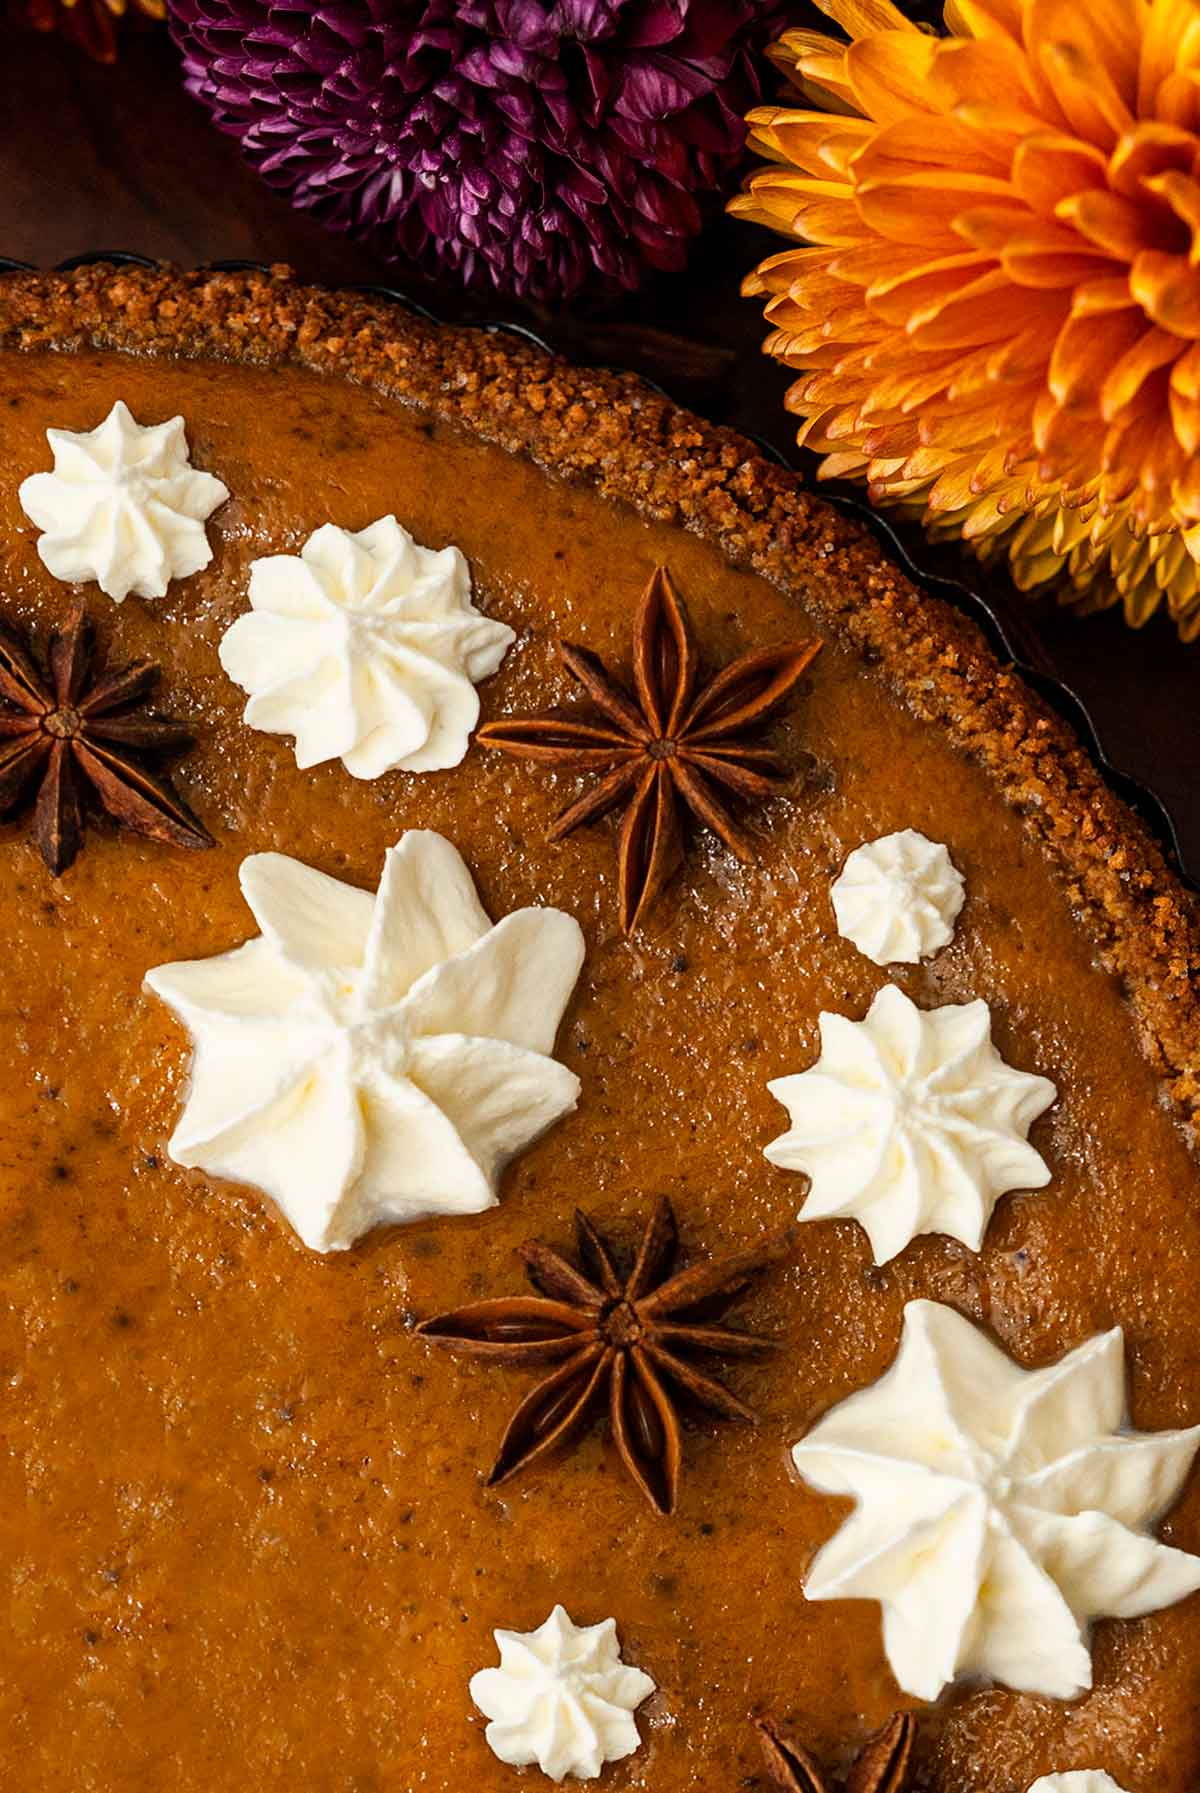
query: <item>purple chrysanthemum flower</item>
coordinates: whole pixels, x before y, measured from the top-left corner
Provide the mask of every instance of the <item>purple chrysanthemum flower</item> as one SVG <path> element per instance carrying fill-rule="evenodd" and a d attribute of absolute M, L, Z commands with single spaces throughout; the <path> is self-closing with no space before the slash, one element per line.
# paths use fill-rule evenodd
<path fill-rule="evenodd" d="M 330 225 L 366 237 L 389 257 L 541 300 L 568 297 L 588 281 L 617 289 L 635 286 L 646 266 L 677 270 L 700 223 L 698 196 L 723 184 L 745 141 L 742 114 L 758 92 L 749 50 L 777 19 L 780 0 L 387 0 L 171 0 L 172 32 L 184 56 L 186 84 L 269 182 Z"/>

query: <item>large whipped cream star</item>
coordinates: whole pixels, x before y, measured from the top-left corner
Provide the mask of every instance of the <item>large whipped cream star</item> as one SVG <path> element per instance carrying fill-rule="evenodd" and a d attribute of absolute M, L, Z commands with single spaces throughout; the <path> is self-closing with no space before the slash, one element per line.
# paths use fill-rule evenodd
<path fill-rule="evenodd" d="M 764 1149 L 768 1160 L 786 1169 L 807 1172 L 812 1182 L 800 1219 L 855 1218 L 865 1227 L 878 1264 L 893 1258 L 920 1232 L 942 1232 L 978 1251 L 997 1199 L 1008 1190 L 1041 1188 L 1051 1179 L 1047 1165 L 1025 1137 L 1031 1124 L 1057 1096 L 1051 1081 L 1009 1067 L 991 1043 L 989 1006 L 981 1000 L 922 1011 L 895 985 L 881 988 L 861 1023 L 830 1012 L 820 1014 L 821 1057 L 809 1070 L 772 1081 L 767 1088 L 790 1111 L 791 1127 Z"/>
<path fill-rule="evenodd" d="M 52 576 L 71 583 L 95 579 L 106 594 L 119 602 L 131 593 L 146 598 L 163 597 L 171 579 L 187 577 L 207 566 L 213 556 L 203 522 L 230 495 L 221 480 L 190 465 L 183 417 L 177 416 L 160 425 L 140 426 L 120 399 L 103 422 L 89 433 L 48 428 L 46 436 L 54 456 L 54 470 L 26 477 L 18 491 L 23 510 L 43 533 L 36 547 Z"/>
<path fill-rule="evenodd" d="M 577 1628 L 559 1604 L 539 1629 L 527 1635 L 499 1629 L 494 1634 L 500 1653 L 500 1667 L 478 1672 L 469 1683 L 473 1701 L 490 1721 L 485 1732 L 492 1751 L 504 1762 L 518 1767 L 536 1762 L 548 1777 L 559 1782 L 568 1774 L 581 1779 L 597 1778 L 605 1762 L 623 1759 L 639 1747 L 640 1739 L 633 1712 L 656 1688 L 648 1675 L 621 1662 L 615 1620 Z"/>
<path fill-rule="evenodd" d="M 1020 1690 L 1069 1699 L 1093 1683 L 1087 1628 L 1093 1617 L 1138 1617 L 1200 1590 L 1200 1558 L 1159 1543 L 1148 1532 L 1178 1495 L 1200 1441 L 1200 1428 L 1145 1434 L 1126 1430 L 1122 1331 L 1095 1336 L 1049 1368 L 1025 1372 L 957 1311 L 919 1300 L 906 1307 L 899 1355 L 880 1381 L 837 1404 L 792 1450 L 801 1477 L 823 1492 L 854 1497 L 857 1508 L 818 1554 L 808 1574 L 805 1594 L 814 1600 L 866 1598 L 882 1603 L 884 1646 L 896 1680 L 907 1693 L 931 1701 L 956 1676 L 984 1675 Z"/>
<path fill-rule="evenodd" d="M 474 683 L 493 673 L 516 636 L 508 626 L 483 615 L 473 606 L 468 565 L 457 547 L 434 551 L 419 546 L 391 515 L 354 534 L 330 524 L 317 529 L 297 556 L 277 555 L 252 562 L 249 593 L 252 611 L 237 618 L 221 641 L 220 658 L 228 674 L 251 696 L 243 715 L 248 725 L 266 732 L 294 734 L 297 765 L 304 769 L 339 756 L 351 775 L 369 780 L 388 770 L 424 771 L 449 767 L 462 761 L 480 710 Z"/>
<path fill-rule="evenodd" d="M 262 935 L 219 957 L 158 966 L 145 981 L 180 1016 L 195 1041 L 191 1089 L 168 1150 L 175 1162 L 260 1188 L 274 1199 L 305 1243 L 319 1252 L 344 1248 L 377 1224 L 483 1211 L 497 1202 L 496 1181 L 504 1163 L 577 1104 L 579 1079 L 550 1056 L 561 1017 L 583 963 L 583 940 L 578 924 L 562 911 L 527 907 L 491 925 L 459 853 L 438 834 L 412 830 L 388 853 L 377 896 L 347 885 L 280 854 L 258 854 L 243 861 L 240 885 Z"/>

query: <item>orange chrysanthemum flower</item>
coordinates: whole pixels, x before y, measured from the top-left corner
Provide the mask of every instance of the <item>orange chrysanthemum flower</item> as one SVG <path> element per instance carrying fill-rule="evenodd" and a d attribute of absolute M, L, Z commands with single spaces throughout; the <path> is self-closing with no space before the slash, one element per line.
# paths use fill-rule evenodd
<path fill-rule="evenodd" d="M 1164 599 L 1186 640 L 1200 628 L 1200 0 L 946 0 L 944 37 L 922 32 L 886 0 L 817 0 L 852 41 L 794 29 L 772 51 L 806 101 L 802 109 L 760 108 L 751 114 L 752 142 L 777 165 L 754 174 L 732 209 L 799 241 L 760 265 L 743 290 L 767 296 L 768 351 L 801 372 L 786 401 L 804 420 L 799 439 L 822 454 L 824 475 L 864 477 L 874 500 L 917 507 L 935 533 L 960 532 L 981 554 L 1008 553 L 1018 585 L 1032 590 L 1066 574 L 1062 596 L 1092 609 L 1123 600 L 1128 621 L 1141 625 Z"/>

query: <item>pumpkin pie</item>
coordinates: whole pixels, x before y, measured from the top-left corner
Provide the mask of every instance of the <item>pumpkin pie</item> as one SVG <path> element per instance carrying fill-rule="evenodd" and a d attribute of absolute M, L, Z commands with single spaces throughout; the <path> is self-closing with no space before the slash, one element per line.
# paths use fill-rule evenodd
<path fill-rule="evenodd" d="M 1114 1785 L 1127 1793 L 1191 1793 L 1200 1781 L 1199 1421 L 1198 918 L 1194 899 L 1061 721 L 951 608 L 913 588 L 867 535 L 750 449 L 625 376 L 569 368 L 524 343 L 413 319 L 385 300 L 306 289 L 284 274 L 89 268 L 0 282 L 0 906 L 6 922 L 0 1187 L 0 1561 L 0 1783 L 19 1789 L 495 1793 L 568 1775 L 650 1793 L 779 1786 L 987 1793 Z"/>

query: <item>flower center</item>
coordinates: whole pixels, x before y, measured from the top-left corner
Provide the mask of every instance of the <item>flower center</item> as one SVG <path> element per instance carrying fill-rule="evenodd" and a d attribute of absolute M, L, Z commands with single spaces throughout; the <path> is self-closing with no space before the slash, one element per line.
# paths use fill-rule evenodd
<path fill-rule="evenodd" d="M 650 742 L 646 751 L 650 758 L 658 760 L 673 758 L 677 751 L 677 742 L 669 737 Z"/>
<path fill-rule="evenodd" d="M 623 1298 L 612 1305 L 603 1316 L 602 1330 L 607 1343 L 618 1349 L 627 1348 L 639 1342 L 643 1334 L 643 1325 L 633 1304 Z"/>
<path fill-rule="evenodd" d="M 79 733 L 82 727 L 82 719 L 78 710 L 69 706 L 64 706 L 47 713 L 42 719 L 42 728 L 54 738 L 64 740 L 72 738 Z"/>

